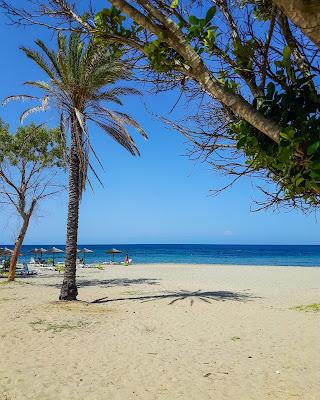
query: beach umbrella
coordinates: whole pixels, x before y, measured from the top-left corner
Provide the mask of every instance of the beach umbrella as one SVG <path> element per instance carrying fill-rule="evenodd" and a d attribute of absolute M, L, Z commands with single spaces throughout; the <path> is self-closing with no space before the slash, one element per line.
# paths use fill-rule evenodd
<path fill-rule="evenodd" d="M 112 260 L 114 263 L 114 255 L 117 254 L 121 253 L 123 252 L 117 249 L 113 248 L 111 249 L 106 251 L 107 254 L 112 254 Z"/>
<path fill-rule="evenodd" d="M 42 248 L 36 248 L 32 249 L 28 252 L 35 254 L 40 254 L 42 258 L 43 253 L 46 253 L 47 251 L 46 249 Z"/>
<path fill-rule="evenodd" d="M 83 253 L 83 258 L 84 256 L 83 260 L 85 265 L 85 254 L 89 253 L 93 253 L 93 250 L 88 249 L 86 248 L 82 248 L 84 249 L 80 249 L 76 250 L 80 253 Z"/>
<path fill-rule="evenodd" d="M 52 256 L 53 260 L 53 266 L 54 264 L 54 254 L 63 253 L 65 252 L 61 249 L 55 247 L 51 247 L 53 248 L 47 250 L 47 253 L 52 254 L 53 258 Z"/>
<path fill-rule="evenodd" d="M 47 253 L 47 249 L 41 248 L 39 248 L 39 252 L 41 257 L 43 256 L 43 254 Z"/>
<path fill-rule="evenodd" d="M 28 252 L 34 254 L 39 254 L 39 249 L 37 248 L 33 248 L 35 249 L 32 249 Z"/>
<path fill-rule="evenodd" d="M 9 258 L 7 259 L 11 258 L 12 254 L 13 254 L 13 250 L 6 247 L 4 248 L 0 248 L 0 257 L 4 257 L 5 259 Z M 21 255 L 20 253 L 19 255 Z"/>
<path fill-rule="evenodd" d="M 0 256 L 7 257 L 11 256 L 13 254 L 13 250 L 10 249 L 6 247 L 4 248 L 0 248 Z"/>
<path fill-rule="evenodd" d="M 4 251 L 5 255 L 7 256 L 11 256 L 12 255 L 14 251 L 13 250 L 6 247 L 5 246 Z"/>

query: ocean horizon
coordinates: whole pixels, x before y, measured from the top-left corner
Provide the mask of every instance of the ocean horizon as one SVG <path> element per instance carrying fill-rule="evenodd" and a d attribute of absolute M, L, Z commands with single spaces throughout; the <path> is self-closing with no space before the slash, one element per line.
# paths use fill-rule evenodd
<path fill-rule="evenodd" d="M 115 255 L 115 261 L 123 261 L 126 253 L 128 252 L 129 258 L 133 259 L 133 263 L 138 264 L 168 263 L 189 264 L 212 264 L 235 265 L 255 265 L 262 266 L 266 265 L 281 266 L 320 267 L 320 245 L 237 245 L 227 244 L 223 245 L 219 244 L 103 244 L 95 245 L 83 244 L 78 246 L 79 249 L 88 248 L 94 252 L 85 254 L 85 259 L 86 263 L 98 263 L 111 260 L 111 255 L 104 252 L 111 248 L 115 248 L 123 252 Z M 29 251 L 35 248 L 39 248 L 50 249 L 53 245 L 36 244 L 38 245 L 23 245 L 19 262 L 29 262 L 34 255 Z M 64 261 L 64 253 L 54 254 L 55 261 Z M 64 245 L 55 244 L 54 246 L 64 250 Z M 45 254 L 43 258 L 52 258 L 51 254 Z M 83 254 L 79 253 L 79 258 L 83 258 Z M 13 248 L 13 244 L 6 247 Z"/>

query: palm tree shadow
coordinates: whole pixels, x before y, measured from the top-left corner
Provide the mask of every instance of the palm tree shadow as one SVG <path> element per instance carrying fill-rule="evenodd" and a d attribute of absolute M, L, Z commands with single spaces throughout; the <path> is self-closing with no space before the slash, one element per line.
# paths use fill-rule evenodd
<path fill-rule="evenodd" d="M 196 299 L 210 304 L 214 301 L 231 301 L 246 302 L 258 297 L 252 295 L 247 293 L 234 292 L 230 291 L 203 291 L 199 290 L 195 291 L 189 291 L 183 290 L 176 292 L 170 292 L 159 294 L 140 296 L 127 297 L 117 298 L 113 298 L 105 297 L 97 299 L 90 303 L 99 304 L 112 302 L 131 301 L 141 301 L 141 303 L 160 300 L 167 299 L 172 299 L 167 305 L 171 305 L 179 301 L 190 299 L 190 303 L 191 307 L 194 303 Z"/>
<path fill-rule="evenodd" d="M 105 280 L 95 279 L 85 279 L 87 280 L 78 279 L 77 284 L 78 288 L 81 288 L 93 286 L 97 286 L 106 288 L 115 287 L 127 287 L 135 285 L 159 285 L 159 279 L 153 278 L 139 278 L 135 279 L 121 278 L 118 279 L 109 279 Z M 59 288 L 61 287 L 61 283 L 55 283 L 53 284 L 44 284 L 44 286 L 47 286 Z"/>
<path fill-rule="evenodd" d="M 140 278 L 134 279 L 122 278 L 118 278 L 120 279 L 116 279 L 98 280 L 100 279 L 92 280 L 82 280 L 78 281 L 78 287 L 83 288 L 81 287 L 95 286 L 106 287 L 106 288 L 119 286 L 126 287 L 136 285 L 157 285 L 159 284 L 159 280 L 154 278 Z"/>

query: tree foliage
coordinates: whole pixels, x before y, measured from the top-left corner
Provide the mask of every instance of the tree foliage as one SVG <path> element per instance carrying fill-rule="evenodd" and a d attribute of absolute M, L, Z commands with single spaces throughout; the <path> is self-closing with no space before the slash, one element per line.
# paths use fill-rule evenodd
<path fill-rule="evenodd" d="M 61 139 L 61 132 L 59 128 L 49 129 L 43 126 L 37 126 L 33 123 L 26 126 L 19 126 L 14 134 L 10 134 L 9 130 L 9 126 L 2 121 L 0 121 L 0 164 L 2 165 L 6 164 L 16 168 L 22 164 L 26 166 L 33 166 L 36 164 L 38 169 L 57 167 L 63 167 L 63 159 L 62 155 L 63 151 Z"/>
<path fill-rule="evenodd" d="M 225 158 L 224 170 L 234 174 L 260 173 L 277 184 L 275 196 L 271 196 L 272 202 L 278 204 L 282 199 L 292 204 L 318 206 L 320 191 L 320 111 L 318 56 L 316 47 L 297 31 L 280 9 L 269 1 L 243 2 L 232 8 L 231 3 L 225 0 L 216 0 L 214 6 L 202 1 L 202 12 L 187 1 L 176 1 L 170 4 L 165 1 L 137 1 L 133 4 L 122 0 L 113 0 L 111 10 L 116 10 L 114 6 L 119 7 L 131 18 L 139 21 L 144 29 L 144 37 L 135 29 L 129 34 L 126 27 L 126 37 L 143 46 L 143 54 L 147 57 L 150 67 L 160 74 L 177 78 L 180 74 L 205 89 L 188 58 L 172 42 L 175 27 L 177 40 L 181 34 L 188 46 L 200 59 L 209 72 L 212 79 L 218 81 L 230 91 L 249 101 L 254 109 L 268 120 L 274 121 L 280 128 L 279 136 L 273 140 L 232 107 L 222 103 L 222 108 L 226 116 L 227 126 L 223 125 L 223 134 L 219 137 L 213 134 L 216 139 L 208 152 L 224 150 Z M 230 162 L 230 146 L 225 146 L 227 133 L 227 143 L 234 143 L 235 151 L 243 160 L 240 164 Z M 101 20 L 99 12 L 96 17 L 98 32 L 100 36 L 107 30 L 111 31 L 111 25 Z M 130 20 L 118 18 L 116 22 L 118 35 L 121 31 L 120 26 L 130 26 Z M 208 138 L 208 131 L 201 139 L 195 130 L 194 134 L 198 137 L 196 142 L 202 150 Z M 154 24 L 160 26 L 158 34 Z M 221 126 L 215 126 L 214 129 L 219 130 Z"/>
<path fill-rule="evenodd" d="M 38 203 L 48 197 L 57 194 L 63 190 L 63 186 L 58 182 L 57 177 L 58 172 L 64 167 L 63 158 L 63 148 L 61 140 L 61 132 L 59 128 L 51 129 L 33 124 L 26 126 L 20 126 L 14 134 L 10 134 L 8 125 L 0 121 L 0 203 L 7 204 L 14 208 L 20 217 L 22 222 L 17 237 L 14 250 L 11 259 L 8 279 L 13 280 L 15 276 L 15 269 L 21 246 L 28 228 L 30 220 Z"/>

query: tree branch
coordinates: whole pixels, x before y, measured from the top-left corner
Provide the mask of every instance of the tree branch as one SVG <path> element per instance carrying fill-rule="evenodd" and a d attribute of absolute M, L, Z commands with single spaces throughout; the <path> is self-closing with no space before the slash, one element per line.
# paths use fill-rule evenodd
<path fill-rule="evenodd" d="M 257 129 L 265 134 L 277 143 L 279 140 L 281 128 L 273 121 L 267 119 L 250 105 L 244 98 L 232 92 L 225 87 L 213 77 L 203 63 L 199 56 L 191 47 L 175 23 L 157 10 L 144 0 L 137 0 L 142 7 L 165 26 L 160 26 L 152 22 L 143 14 L 124 0 L 110 0 L 114 6 L 119 8 L 138 23 L 157 35 L 163 35 L 171 47 L 184 58 L 185 62 L 191 67 L 191 75 L 208 94 L 220 101 L 226 106 L 230 108 L 238 115 L 246 120 Z"/>

